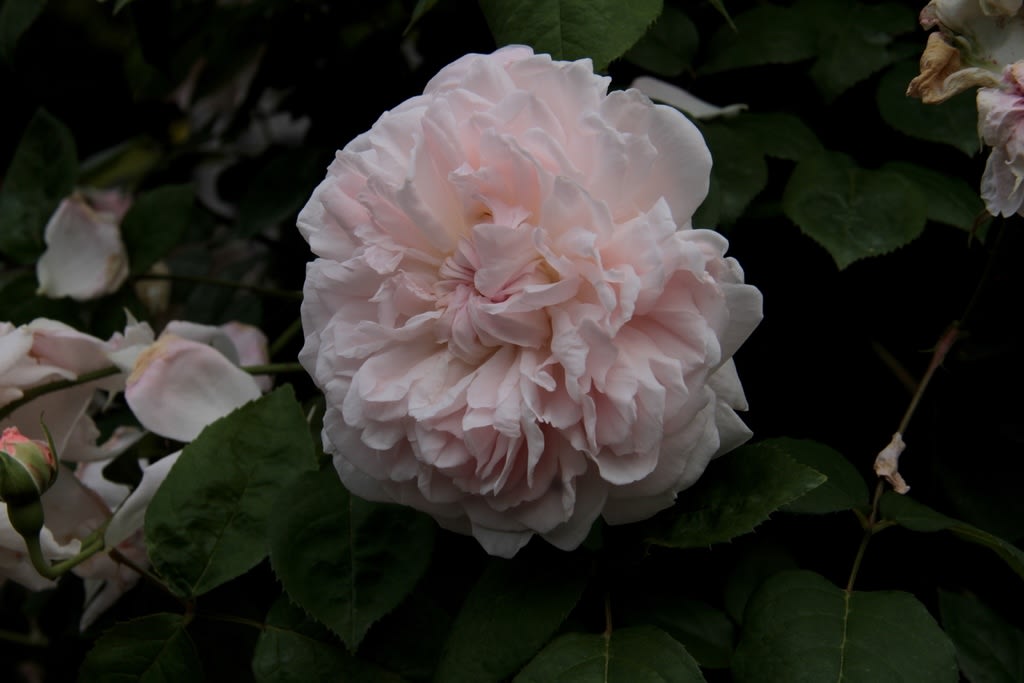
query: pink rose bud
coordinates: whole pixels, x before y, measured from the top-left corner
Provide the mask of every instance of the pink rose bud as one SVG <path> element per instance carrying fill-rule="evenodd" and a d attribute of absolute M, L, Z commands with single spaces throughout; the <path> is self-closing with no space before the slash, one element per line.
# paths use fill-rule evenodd
<path fill-rule="evenodd" d="M 0 500 L 11 505 L 22 505 L 36 500 L 56 481 L 58 470 L 58 461 L 46 443 L 27 438 L 15 427 L 5 428 L 0 437 Z"/>

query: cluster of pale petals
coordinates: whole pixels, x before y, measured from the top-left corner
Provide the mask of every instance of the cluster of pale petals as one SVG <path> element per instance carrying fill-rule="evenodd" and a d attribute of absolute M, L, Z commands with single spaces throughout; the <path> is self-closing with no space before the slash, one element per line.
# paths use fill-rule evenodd
<path fill-rule="evenodd" d="M 472 535 L 493 555 L 512 556 L 535 534 L 566 550 L 579 545 L 599 515 L 613 525 L 641 520 L 666 507 L 700 476 L 711 458 L 745 441 L 750 434 L 735 412 L 747 407 L 731 356 L 761 319 L 761 294 L 748 284 L 719 233 L 691 228 L 691 217 L 708 191 L 711 158 L 699 131 L 679 111 L 654 103 L 635 89 L 607 93 L 609 79 L 594 74 L 590 61 L 561 62 L 516 45 L 488 55 L 467 55 L 437 73 L 421 95 L 402 103 L 341 150 L 299 217 L 299 228 L 318 258 L 308 266 L 302 309 L 305 343 L 299 359 L 326 395 L 323 441 L 346 487 L 363 498 L 407 504 L 431 514 L 446 528 Z"/>
<path fill-rule="evenodd" d="M 62 201 L 46 225 L 44 232 L 45 250 L 36 265 L 39 294 L 52 298 L 70 297 L 76 300 L 90 300 L 115 292 L 124 283 L 129 273 L 128 257 L 121 235 L 121 221 L 133 202 L 131 196 L 118 190 L 91 190 L 85 189 L 74 193 Z"/>
<path fill-rule="evenodd" d="M 999 87 L 1003 70 L 1006 66 L 1024 59 L 1024 11 L 1021 0 L 931 0 L 920 13 L 920 24 L 927 29 L 938 28 L 929 37 L 921 62 L 921 73 L 910 83 L 907 93 L 927 103 L 939 103 L 969 88 L 982 87 Z"/>
<path fill-rule="evenodd" d="M 990 213 L 1006 217 L 1016 214 L 1024 215 L 1024 60 L 1006 67 L 1001 88 L 980 88 L 977 97 L 979 116 L 979 133 L 984 142 L 992 148 L 982 177 L 981 194 Z"/>
<path fill-rule="evenodd" d="M 38 319 L 22 327 L 0 322 L 0 408 L 23 397 L 32 388 L 58 380 L 73 380 L 84 374 L 116 365 L 121 372 L 101 379 L 40 396 L 0 421 L 0 427 L 16 425 L 30 438 L 45 438 L 40 421 L 45 420 L 61 460 L 77 464 L 74 469 L 62 465 L 57 482 L 41 496 L 46 521 L 40 537 L 43 556 L 54 562 L 75 556 L 81 548 L 80 540 L 106 522 L 105 542 L 141 567 L 149 564 L 141 533 L 146 507 L 179 455 L 178 451 L 144 467 L 141 483 L 134 490 L 106 479 L 102 470 L 146 433 L 130 427 L 117 428 L 107 440 L 98 444 L 99 432 L 90 414 L 103 403 L 101 396 L 121 392 L 139 423 L 149 431 L 180 442 L 192 441 L 207 425 L 260 395 L 262 383 L 237 366 L 267 363 L 266 339 L 257 328 L 237 323 L 216 327 L 172 321 L 157 339 L 148 324 L 130 320 L 125 332 L 104 341 L 53 320 Z M 86 605 L 82 619 L 83 629 L 137 582 L 138 574 L 102 552 L 74 569 L 85 581 Z M 9 523 L 5 506 L 0 502 L 0 581 L 10 579 L 35 590 L 53 586 L 53 582 L 38 575 L 27 560 L 25 544 Z"/>

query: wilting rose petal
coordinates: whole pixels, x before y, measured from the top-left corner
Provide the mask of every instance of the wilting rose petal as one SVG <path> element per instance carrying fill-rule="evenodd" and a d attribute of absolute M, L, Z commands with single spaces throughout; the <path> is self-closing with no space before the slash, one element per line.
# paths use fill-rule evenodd
<path fill-rule="evenodd" d="M 125 398 L 136 417 L 145 428 L 159 435 L 180 441 L 192 441 L 208 425 L 249 401 L 260 397 L 260 390 L 254 379 L 213 347 L 172 334 L 165 333 L 139 356 L 127 381 Z"/>
<path fill-rule="evenodd" d="M 101 195 L 98 204 L 91 204 L 88 195 L 76 194 L 62 201 L 46 226 L 44 236 L 47 248 L 37 263 L 36 268 L 40 294 L 53 298 L 70 297 L 79 300 L 93 299 L 116 291 L 126 279 L 129 273 L 126 250 L 120 234 L 120 221 L 125 207 L 123 202 Z"/>
<path fill-rule="evenodd" d="M 979 133 L 986 145 L 993 147 L 982 176 L 981 193 L 989 212 L 994 215 L 1010 216 L 1016 213 L 1024 214 L 1024 60 L 1006 68 L 1001 88 L 986 88 L 978 91 L 977 100 L 979 115 Z"/>
<path fill-rule="evenodd" d="M 691 218 L 708 191 L 711 159 L 700 133 L 683 115 L 632 90 L 605 94 L 610 79 L 594 75 L 589 60 L 560 62 L 515 45 L 488 55 L 467 55 L 439 72 L 420 95 L 400 104 L 340 151 L 298 219 L 299 229 L 319 258 L 308 266 L 301 314 L 306 337 L 300 360 L 327 397 L 323 440 L 346 487 L 361 497 L 410 505 L 433 515 L 446 528 L 475 536 L 492 555 L 512 556 L 536 533 L 562 549 L 578 546 L 599 514 L 613 524 L 640 520 L 672 504 L 676 494 L 699 478 L 709 460 L 750 436 L 734 411 L 747 408 L 731 356 L 761 319 L 761 293 L 747 284 L 720 234 L 691 228 Z"/>

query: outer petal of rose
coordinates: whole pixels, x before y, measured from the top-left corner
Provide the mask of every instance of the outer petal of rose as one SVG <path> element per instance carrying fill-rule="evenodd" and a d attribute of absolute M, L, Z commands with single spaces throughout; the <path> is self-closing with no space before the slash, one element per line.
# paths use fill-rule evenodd
<path fill-rule="evenodd" d="M 141 424 L 158 435 L 185 442 L 195 439 L 206 426 L 261 395 L 255 380 L 212 347 L 165 333 L 138 358 L 125 390 L 126 401 Z"/>
<path fill-rule="evenodd" d="M 116 291 L 128 276 L 127 256 L 118 225 L 113 215 L 94 211 L 81 197 L 73 196 L 63 201 L 46 226 L 44 236 L 47 248 L 37 264 L 37 277 L 40 284 L 39 293 L 54 298 L 69 296 L 77 300 L 93 299 Z"/>
<path fill-rule="evenodd" d="M 104 538 L 107 547 L 114 547 L 130 537 L 143 527 L 146 510 L 153 497 L 182 452 L 178 451 L 163 458 L 143 469 L 142 479 L 137 487 L 121 504 L 114 513 L 107 527 Z"/>

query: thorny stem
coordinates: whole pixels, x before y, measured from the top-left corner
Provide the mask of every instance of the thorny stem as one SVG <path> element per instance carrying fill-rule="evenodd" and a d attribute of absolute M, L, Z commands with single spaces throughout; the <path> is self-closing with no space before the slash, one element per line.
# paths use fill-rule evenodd
<path fill-rule="evenodd" d="M 884 490 L 884 479 L 879 479 L 877 483 L 872 501 L 871 511 L 868 517 L 861 520 L 864 531 L 860 544 L 856 553 L 846 587 L 846 592 L 851 592 L 862 562 L 866 549 L 871 538 L 874 534 L 881 530 L 876 523 L 880 498 Z"/>
<path fill-rule="evenodd" d="M 117 374 L 122 371 L 118 368 L 113 366 L 79 375 L 76 379 L 59 380 L 37 386 L 25 391 L 20 398 L 0 408 L 0 419 L 4 419 L 19 408 L 44 395 L 84 384 Z M 247 366 L 240 368 L 253 375 L 270 374 L 282 374 L 304 371 L 300 363 L 280 363 L 274 364 Z"/>
<path fill-rule="evenodd" d="M 283 290 L 255 285 L 250 285 L 230 280 L 226 280 L 204 276 L 180 275 L 143 274 L 133 278 L 133 281 L 158 280 L 205 285 L 248 291 L 265 296 L 270 297 L 294 300 L 302 300 L 302 292 L 291 290 Z"/>
<path fill-rule="evenodd" d="M 29 403 L 40 396 L 56 391 L 74 387 L 117 374 L 121 370 L 116 367 L 110 367 L 85 373 L 74 379 L 59 380 L 34 387 L 25 391 L 20 398 L 0 408 L 0 419 L 5 418 L 19 408 Z"/>
<path fill-rule="evenodd" d="M 937 343 L 928 367 L 901 421 L 897 431 L 901 433 L 905 432 L 916 409 L 935 372 L 942 363 L 955 342 L 959 338 L 960 327 L 958 322 L 954 322 L 943 334 Z"/>
<path fill-rule="evenodd" d="M 943 362 L 959 337 L 964 324 L 970 317 L 979 301 L 982 292 L 994 273 L 1000 244 L 1006 231 L 999 230 L 988 256 L 986 267 L 960 319 L 949 326 L 938 340 L 927 369 L 916 389 L 898 427 L 898 435 L 906 431 L 923 395 L 936 371 Z M 873 495 L 870 514 L 866 519 L 860 511 L 855 511 L 860 519 L 864 529 L 864 533 L 854 559 L 846 588 L 847 593 L 852 590 L 868 545 L 872 536 L 895 523 L 890 520 L 878 520 L 878 514 L 880 499 L 885 489 L 885 478 L 879 478 Z M 889 359 L 896 361 L 883 347 L 875 344 L 876 351 L 889 366 Z M 900 377 L 901 381 L 906 385 L 906 377 Z"/>

